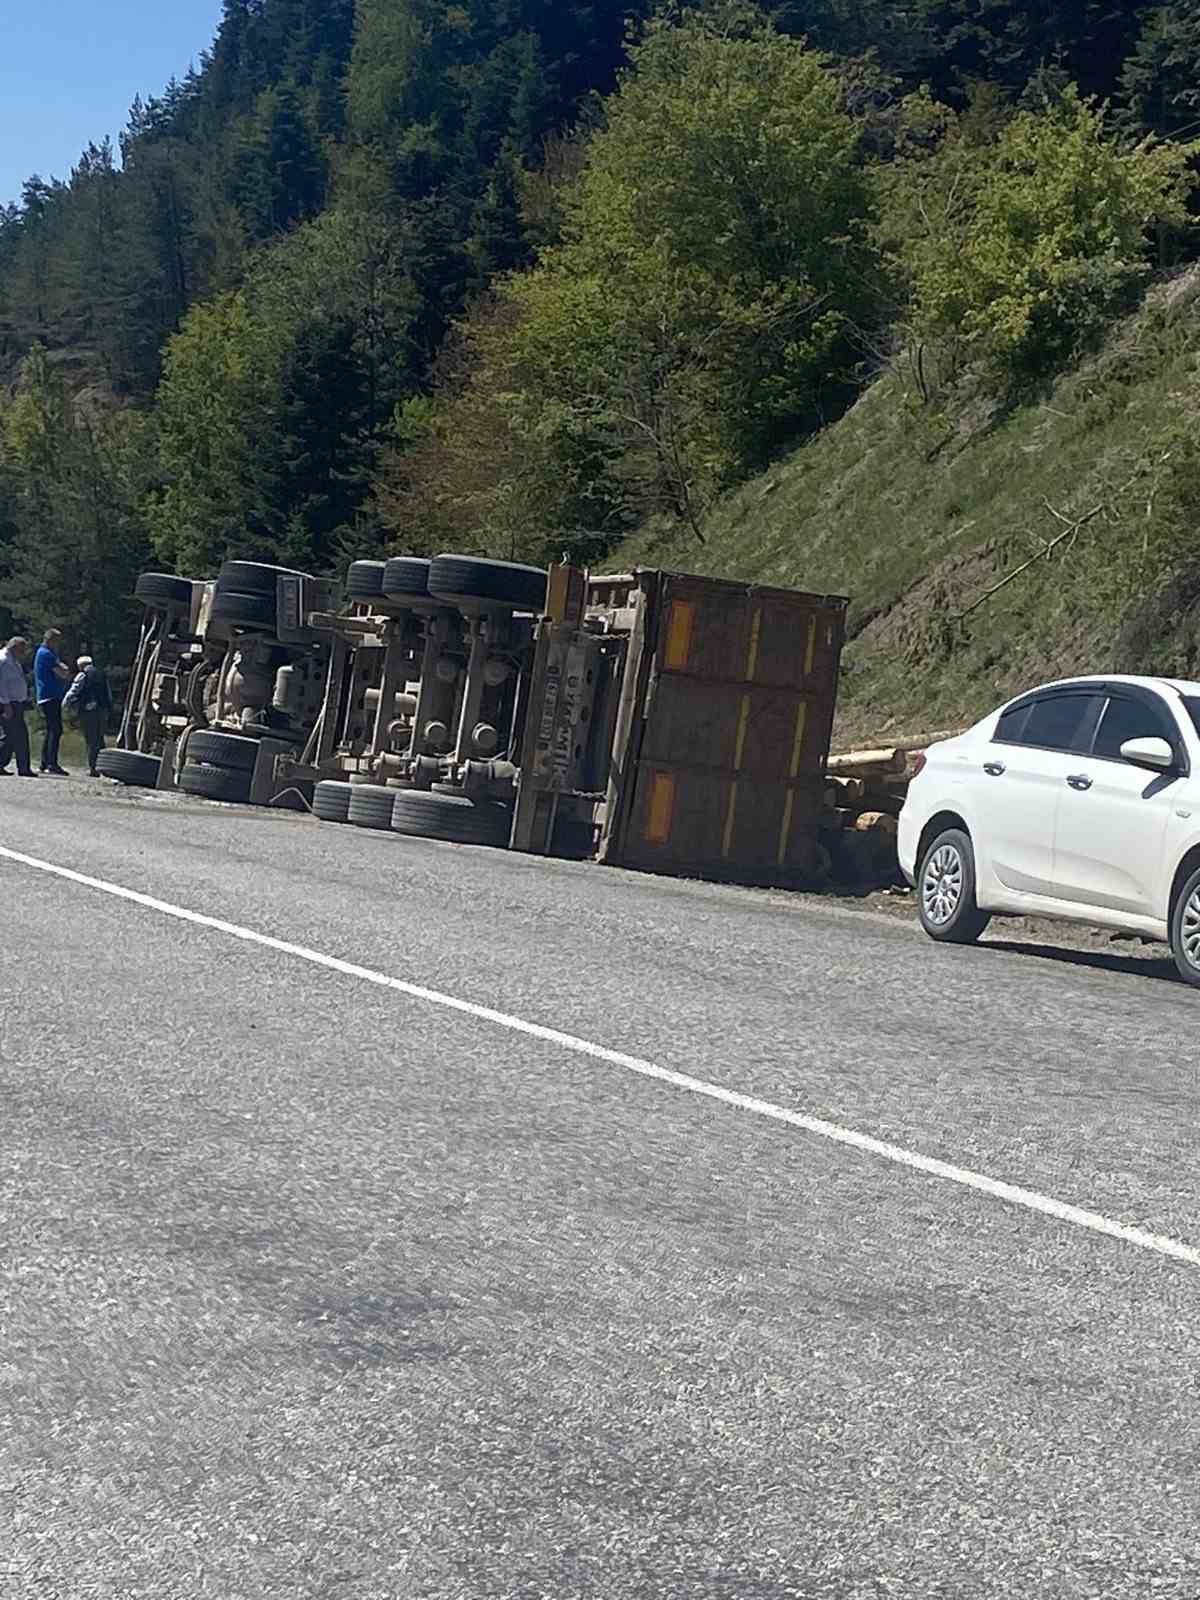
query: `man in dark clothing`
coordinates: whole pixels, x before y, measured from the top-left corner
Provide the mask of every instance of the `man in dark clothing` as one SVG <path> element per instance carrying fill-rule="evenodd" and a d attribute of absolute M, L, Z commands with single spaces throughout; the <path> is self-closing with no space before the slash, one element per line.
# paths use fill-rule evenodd
<path fill-rule="evenodd" d="M 43 643 L 36 652 L 34 664 L 35 693 L 38 707 L 44 717 L 45 727 L 40 769 L 41 773 L 57 776 L 69 776 L 59 764 L 59 750 L 62 733 L 62 704 L 70 674 L 59 658 L 58 649 L 62 636 L 58 629 L 50 629 L 45 632 Z"/>
<path fill-rule="evenodd" d="M 25 777 L 34 776 L 30 764 L 29 740 L 25 717 L 29 697 L 24 665 L 29 643 L 25 638 L 18 636 L 9 640 L 7 646 L 0 650 L 0 773 L 7 775 L 7 762 L 15 756 L 18 774 Z"/>
<path fill-rule="evenodd" d="M 86 741 L 90 776 L 99 776 L 97 764 L 99 754 L 105 748 L 104 736 L 112 706 L 111 692 L 105 674 L 95 665 L 91 656 L 81 655 L 76 662 L 77 674 L 63 701 L 64 708 L 76 712 Z"/>

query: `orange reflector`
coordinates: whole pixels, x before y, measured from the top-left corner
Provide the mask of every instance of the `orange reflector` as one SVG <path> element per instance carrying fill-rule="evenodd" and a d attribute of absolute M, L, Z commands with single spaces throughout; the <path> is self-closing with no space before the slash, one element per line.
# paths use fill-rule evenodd
<path fill-rule="evenodd" d="M 675 779 L 670 773 L 658 773 L 654 776 L 649 805 L 645 836 L 645 841 L 650 844 L 663 845 L 669 841 L 672 829 L 675 799 Z"/>
<path fill-rule="evenodd" d="M 692 603 L 677 600 L 672 603 L 667 623 L 664 662 L 665 670 L 682 671 L 688 666 L 694 621 L 695 608 Z"/>

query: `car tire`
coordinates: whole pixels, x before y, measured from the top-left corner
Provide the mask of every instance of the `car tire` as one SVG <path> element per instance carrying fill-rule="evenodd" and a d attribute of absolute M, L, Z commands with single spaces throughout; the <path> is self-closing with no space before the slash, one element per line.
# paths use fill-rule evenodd
<path fill-rule="evenodd" d="M 178 783 L 179 789 L 187 794 L 212 800 L 244 804 L 250 801 L 251 773 L 232 771 L 225 768 L 189 762 L 183 766 Z"/>
<path fill-rule="evenodd" d="M 367 602 L 384 597 L 384 574 L 387 563 L 381 560 L 362 560 L 351 563 L 347 576 L 347 594 L 351 600 L 363 601 Z"/>
<path fill-rule="evenodd" d="M 1191 986 L 1200 987 L 1200 869 L 1196 869 L 1185 881 L 1176 900 L 1170 923 L 1170 945 L 1177 970 L 1181 978 Z"/>
<path fill-rule="evenodd" d="M 231 626 L 257 630 L 274 631 L 277 623 L 277 607 L 274 593 L 269 594 L 218 589 L 213 598 L 211 610 L 211 620 Z"/>
<path fill-rule="evenodd" d="M 192 606 L 193 586 L 191 580 L 156 572 L 148 572 L 140 575 L 136 581 L 134 589 L 134 597 L 150 608 L 158 608 Z"/>
<path fill-rule="evenodd" d="M 925 850 L 917 874 L 918 909 L 922 926 L 929 937 L 943 943 L 970 944 L 977 941 L 990 923 L 990 915 L 979 908 L 976 897 L 976 873 L 973 847 L 969 835 L 961 829 L 948 829 L 939 834 Z"/>
<path fill-rule="evenodd" d="M 408 557 L 395 557 L 385 563 L 382 593 L 390 600 L 400 601 L 428 597 L 431 562 L 427 559 Z"/>
<path fill-rule="evenodd" d="M 395 790 L 376 784 L 352 785 L 346 820 L 353 826 L 385 831 L 390 831 Z"/>
<path fill-rule="evenodd" d="M 157 788 L 161 771 L 161 757 L 117 748 L 109 748 L 100 752 L 97 761 L 97 770 L 103 776 L 129 786 Z"/>
<path fill-rule="evenodd" d="M 252 738 L 218 731 L 198 730 L 189 735 L 185 756 L 188 762 L 237 772 L 252 773 L 258 757 L 261 742 Z"/>
<path fill-rule="evenodd" d="M 428 585 L 430 595 L 451 605 L 501 606 L 523 611 L 540 612 L 545 606 L 548 575 L 544 569 L 518 564 L 452 555 L 440 555 L 431 561 Z"/>
<path fill-rule="evenodd" d="M 391 827 L 398 833 L 448 842 L 507 848 L 511 834 L 512 814 L 508 808 L 492 802 L 477 804 L 465 796 L 412 790 L 395 790 Z"/>
<path fill-rule="evenodd" d="M 313 794 L 313 813 L 320 821 L 348 824 L 350 801 L 355 786 L 343 781 L 325 780 L 316 785 Z"/>

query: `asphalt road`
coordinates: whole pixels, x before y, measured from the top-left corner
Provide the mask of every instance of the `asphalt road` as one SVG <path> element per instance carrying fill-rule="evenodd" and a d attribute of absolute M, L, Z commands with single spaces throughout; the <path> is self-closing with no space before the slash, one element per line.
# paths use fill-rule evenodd
<path fill-rule="evenodd" d="M 0 1595 L 119 1600 L 408 1600 L 876 1600 L 1133 1600 L 1200 1596 L 1200 1269 L 519 1032 L 0 858 L 0 1319 Z M 798 898 L 649 879 L 92 786 L 10 783 L 0 789 L 0 846 L 854 1130 L 1200 1247 L 1196 1147 L 1200 997 L 1170 979 L 1168 965 L 1001 945 L 946 952 L 905 923 Z"/>

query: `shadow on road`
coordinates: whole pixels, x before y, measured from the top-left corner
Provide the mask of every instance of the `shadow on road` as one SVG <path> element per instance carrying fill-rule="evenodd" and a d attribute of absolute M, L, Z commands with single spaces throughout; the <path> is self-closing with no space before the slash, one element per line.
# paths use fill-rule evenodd
<path fill-rule="evenodd" d="M 1071 966 L 1182 984 L 1170 955 L 1128 956 L 1100 950 L 1085 950 L 1054 946 L 1036 942 L 996 940 L 980 942 L 978 949 L 1024 956 Z"/>

